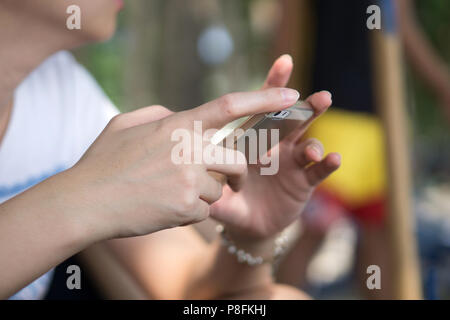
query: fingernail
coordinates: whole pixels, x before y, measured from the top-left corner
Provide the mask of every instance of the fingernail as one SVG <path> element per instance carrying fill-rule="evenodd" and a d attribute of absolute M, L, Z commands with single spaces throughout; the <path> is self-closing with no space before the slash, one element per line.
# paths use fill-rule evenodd
<path fill-rule="evenodd" d="M 332 93 L 329 91 L 325 90 L 324 92 L 328 93 L 330 97 L 331 100 L 332 98 Z"/>
<path fill-rule="evenodd" d="M 293 61 L 293 59 L 291 55 L 289 54 L 285 54 L 280 57 L 282 58 L 286 58 L 290 60 L 292 63 Z"/>
<path fill-rule="evenodd" d="M 309 148 L 311 148 L 321 159 L 323 155 L 322 154 L 322 149 L 316 145 L 310 145 Z"/>
<path fill-rule="evenodd" d="M 285 101 L 288 103 L 294 103 L 299 100 L 300 96 L 300 94 L 297 90 L 291 89 L 282 89 L 281 93 L 284 100 Z"/>

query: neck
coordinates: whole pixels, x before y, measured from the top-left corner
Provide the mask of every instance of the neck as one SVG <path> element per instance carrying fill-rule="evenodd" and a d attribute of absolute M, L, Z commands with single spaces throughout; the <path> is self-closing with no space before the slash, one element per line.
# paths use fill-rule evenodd
<path fill-rule="evenodd" d="M 9 112 L 15 89 L 32 71 L 48 57 L 54 53 L 64 48 L 64 40 L 59 36 L 50 36 L 52 33 L 43 26 L 36 25 L 32 18 L 28 16 L 24 17 L 20 17 L 13 15 L 2 9 L 0 12 L 0 46 L 1 44 L 0 56 L 0 118 Z"/>

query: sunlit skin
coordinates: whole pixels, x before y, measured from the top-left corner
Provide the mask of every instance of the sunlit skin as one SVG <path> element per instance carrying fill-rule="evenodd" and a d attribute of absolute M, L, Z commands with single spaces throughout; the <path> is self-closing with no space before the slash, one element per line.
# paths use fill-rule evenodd
<path fill-rule="evenodd" d="M 37 1 L 29 0 L 1 0 L 0 5 L 0 44 L 2 48 L 0 52 L 0 63 L 2 74 L 0 81 L 0 139 L 6 127 L 8 115 L 12 106 L 12 97 L 14 90 L 27 75 L 45 59 L 54 53 L 60 50 L 76 48 L 87 43 L 107 40 L 113 36 L 116 28 L 117 16 L 122 6 L 117 0 L 72 0 L 41 0 Z M 78 5 L 82 13 L 82 22 L 80 30 L 67 30 L 66 21 L 69 16 L 66 12 L 68 5 Z"/>
<path fill-rule="evenodd" d="M 238 263 L 218 241 L 210 245 L 203 240 L 192 227 L 165 231 L 145 237 L 115 240 L 108 244 L 129 271 L 133 273 L 145 289 L 149 296 L 159 299 L 207 299 L 211 298 L 262 299 L 307 299 L 305 295 L 297 290 L 273 283 L 271 265 L 267 264 L 250 268 Z M 244 248 L 255 255 L 270 256 L 276 235 L 299 216 L 315 186 L 340 166 L 340 154 L 334 153 L 324 156 L 321 143 L 316 140 L 308 140 L 296 143 L 309 124 L 306 124 L 280 144 L 280 172 L 274 176 L 260 176 L 258 166 L 249 166 L 247 178 L 239 192 L 233 192 L 227 185 L 224 189 L 222 198 L 211 207 L 211 216 L 227 221 L 226 226 L 239 247 Z M 281 56 L 273 65 L 262 88 L 282 86 L 288 82 L 293 68 L 292 59 L 288 56 Z M 308 99 L 316 111 L 315 118 L 328 109 L 331 103 L 331 98 L 329 92 L 319 92 Z M 97 254 L 94 250 L 85 254 L 92 259 Z M 183 243 L 182 247 L 176 243 Z"/>
<path fill-rule="evenodd" d="M 0 297 L 7 297 L 69 256 L 96 242 L 112 238 L 142 235 L 177 226 L 200 221 L 211 214 L 222 221 L 232 232 L 238 245 L 251 247 L 255 254 L 267 254 L 274 236 L 298 217 L 314 187 L 339 166 L 340 158 L 336 153 L 323 157 L 320 142 L 312 140 L 297 145 L 305 128 L 301 128 L 280 144 L 280 172 L 278 176 L 260 177 L 254 167 L 244 168 L 240 165 L 225 165 L 175 166 L 170 159 L 170 133 L 177 128 L 191 128 L 194 120 L 201 120 L 213 127 L 219 127 L 234 119 L 250 114 L 274 111 L 295 104 L 287 95 L 296 96 L 296 91 L 280 88 L 286 85 L 293 67 L 290 57 L 284 56 L 274 64 L 262 91 L 235 93 L 207 103 L 192 110 L 174 114 L 161 106 L 148 107 L 115 117 L 88 151 L 74 167 L 43 182 L 0 206 L 0 255 L 10 259 L 0 259 L 0 284 Z M 22 80 L 46 58 L 59 50 L 69 49 L 89 43 L 107 40 L 113 35 L 121 2 L 113 0 L 44 1 L 22 0 L 1 0 L 0 5 L 0 42 L 5 49 L 0 52 L 0 70 L 4 76 L 0 81 L 0 111 L 4 116 L 13 104 L 13 92 Z M 213 279 L 221 284 L 219 289 L 193 290 L 193 292 L 209 292 L 206 298 L 271 283 L 269 264 L 249 270 L 236 262 L 236 258 L 224 253 L 224 248 L 215 244 L 202 251 L 204 257 L 198 257 L 194 246 L 189 257 L 178 263 L 180 273 L 184 262 L 187 271 L 194 258 L 209 261 L 224 260 L 220 268 L 206 263 L 179 283 L 187 283 L 182 292 L 213 285 Z M 82 29 L 69 31 L 66 27 L 67 5 L 80 5 L 82 13 Z M 332 104 L 329 92 L 320 92 L 309 98 L 317 117 Z M 236 181 L 234 191 L 227 187 L 222 190 L 220 184 L 207 174 L 207 169 L 223 173 Z M 122 241 L 127 253 L 134 252 L 131 242 Z M 176 229 L 176 233 L 192 232 L 192 229 Z M 217 201 L 223 193 L 223 198 L 210 209 L 209 205 Z M 176 247 L 186 251 L 186 242 Z M 229 271 L 224 273 L 222 268 L 227 265 Z M 159 252 L 164 254 L 165 250 L 161 245 Z"/>
<path fill-rule="evenodd" d="M 250 165 L 247 181 L 239 193 L 235 193 L 226 186 L 223 197 L 212 207 L 212 216 L 220 220 L 224 218 L 229 219 L 230 224 L 250 235 L 257 237 L 264 237 L 272 235 L 282 230 L 300 215 L 314 187 L 327 176 L 339 167 L 341 160 L 339 154 L 335 153 L 324 156 L 323 147 L 319 141 L 312 139 L 301 142 L 302 137 L 310 123 L 318 117 L 331 106 L 332 100 L 329 92 L 318 92 L 307 99 L 313 107 L 315 112 L 313 119 L 293 132 L 271 151 L 278 152 L 280 156 L 280 169 L 277 175 L 261 176 L 257 165 Z M 263 89 L 275 86 L 285 86 L 292 72 L 293 66 L 291 57 L 286 55 L 276 61 L 269 74 Z M 317 163 L 310 167 L 306 167 L 313 162 Z"/>
<path fill-rule="evenodd" d="M 85 44 L 88 42 L 95 42 L 107 40 L 113 36 L 116 28 L 117 16 L 118 12 L 123 8 L 123 2 L 116 0 L 60 0 L 56 1 L 50 0 L 23 0 L 19 1 L 11 0 L 2 0 L 0 3 L 0 8 L 7 11 L 22 22 L 27 20 L 27 25 L 32 26 L 33 29 L 40 29 L 51 33 L 48 35 L 57 36 L 59 35 L 65 38 L 68 46 L 76 46 Z M 69 16 L 66 12 L 67 8 L 72 5 L 80 7 L 82 15 L 82 24 L 80 30 L 68 30 L 66 27 L 66 21 Z"/>

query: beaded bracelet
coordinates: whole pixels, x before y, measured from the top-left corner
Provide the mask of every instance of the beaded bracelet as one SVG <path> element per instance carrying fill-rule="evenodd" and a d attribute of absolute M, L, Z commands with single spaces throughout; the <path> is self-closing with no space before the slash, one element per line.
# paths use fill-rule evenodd
<path fill-rule="evenodd" d="M 286 235 L 282 234 L 275 239 L 274 246 L 274 250 L 272 255 L 270 258 L 266 259 L 260 256 L 256 256 L 256 257 L 242 249 L 237 248 L 233 240 L 229 238 L 223 225 L 217 225 L 216 230 L 221 236 L 222 240 L 222 244 L 227 248 L 228 253 L 236 256 L 239 263 L 245 263 L 250 266 L 255 266 L 260 265 L 264 263 L 274 263 L 285 251 L 287 247 L 287 239 Z"/>

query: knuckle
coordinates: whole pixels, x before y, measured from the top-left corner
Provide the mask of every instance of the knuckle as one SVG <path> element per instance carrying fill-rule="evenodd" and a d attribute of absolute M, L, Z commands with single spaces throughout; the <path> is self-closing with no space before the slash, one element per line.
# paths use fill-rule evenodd
<path fill-rule="evenodd" d="M 151 108 L 152 106 L 153 110 L 158 111 L 168 111 L 168 109 L 161 105 L 152 105 Z"/>
<path fill-rule="evenodd" d="M 236 177 L 242 177 L 246 175 L 248 170 L 247 165 L 245 164 L 239 163 L 235 163 L 237 164 L 233 164 L 230 168 L 232 172 L 232 175 Z"/>
<path fill-rule="evenodd" d="M 238 164 L 237 167 L 237 174 L 240 176 L 245 176 L 247 173 L 248 169 L 247 164 L 243 163 L 244 164 Z"/>
<path fill-rule="evenodd" d="M 213 203 L 217 201 L 222 197 L 223 193 L 223 189 L 222 184 L 216 181 L 215 181 L 214 185 L 210 188 L 212 189 L 211 192 L 212 201 L 211 202 Z"/>
<path fill-rule="evenodd" d="M 217 186 L 216 197 L 216 201 L 220 199 L 222 197 L 223 193 L 223 189 L 222 185 L 218 183 Z"/>
<path fill-rule="evenodd" d="M 275 96 L 273 97 L 278 99 L 283 97 L 283 89 L 279 88 L 275 88 L 271 90 L 273 95 Z"/>
<path fill-rule="evenodd" d="M 109 121 L 108 126 L 109 128 L 116 129 L 120 129 L 122 126 L 124 115 L 125 114 L 120 114 L 115 116 Z"/>
<path fill-rule="evenodd" d="M 184 187 L 183 185 L 178 186 L 178 190 L 177 194 L 173 199 L 172 205 L 172 209 L 174 213 L 178 218 L 178 220 L 185 222 L 190 221 L 193 217 L 198 197 L 197 193 L 190 189 Z"/>
<path fill-rule="evenodd" d="M 171 112 L 171 116 L 165 117 L 156 122 L 157 124 L 158 122 L 158 129 L 162 130 L 164 132 L 169 134 L 173 132 L 173 131 L 182 127 L 180 119 L 184 119 L 183 118 L 185 114 L 185 111 L 174 113 L 169 110 L 168 112 Z"/>
<path fill-rule="evenodd" d="M 165 114 L 169 115 L 174 113 L 169 109 L 161 105 L 153 105 L 151 106 L 153 110 L 161 114 Z"/>
<path fill-rule="evenodd" d="M 234 98 L 232 94 L 228 94 L 223 96 L 219 99 L 219 104 L 224 113 L 230 117 L 232 117 L 235 115 L 236 111 L 235 112 Z"/>
<path fill-rule="evenodd" d="M 283 98 L 283 89 L 279 88 L 272 88 L 270 89 L 265 91 L 264 93 L 267 100 L 274 100 L 278 101 Z"/>
<path fill-rule="evenodd" d="M 185 188 L 189 190 L 191 190 L 189 189 L 195 190 L 195 188 L 197 180 L 197 176 L 195 170 L 190 166 L 186 166 L 182 172 L 181 175 L 182 183 Z"/>
<path fill-rule="evenodd" d="M 195 208 L 196 203 L 198 198 L 197 194 L 191 190 L 186 190 L 180 198 L 180 212 L 184 214 L 189 215 Z"/>
<path fill-rule="evenodd" d="M 210 216 L 210 212 L 209 207 L 205 207 L 204 209 L 200 210 L 199 211 L 199 212 L 194 219 L 193 223 L 198 223 L 204 221 L 206 219 Z"/>

